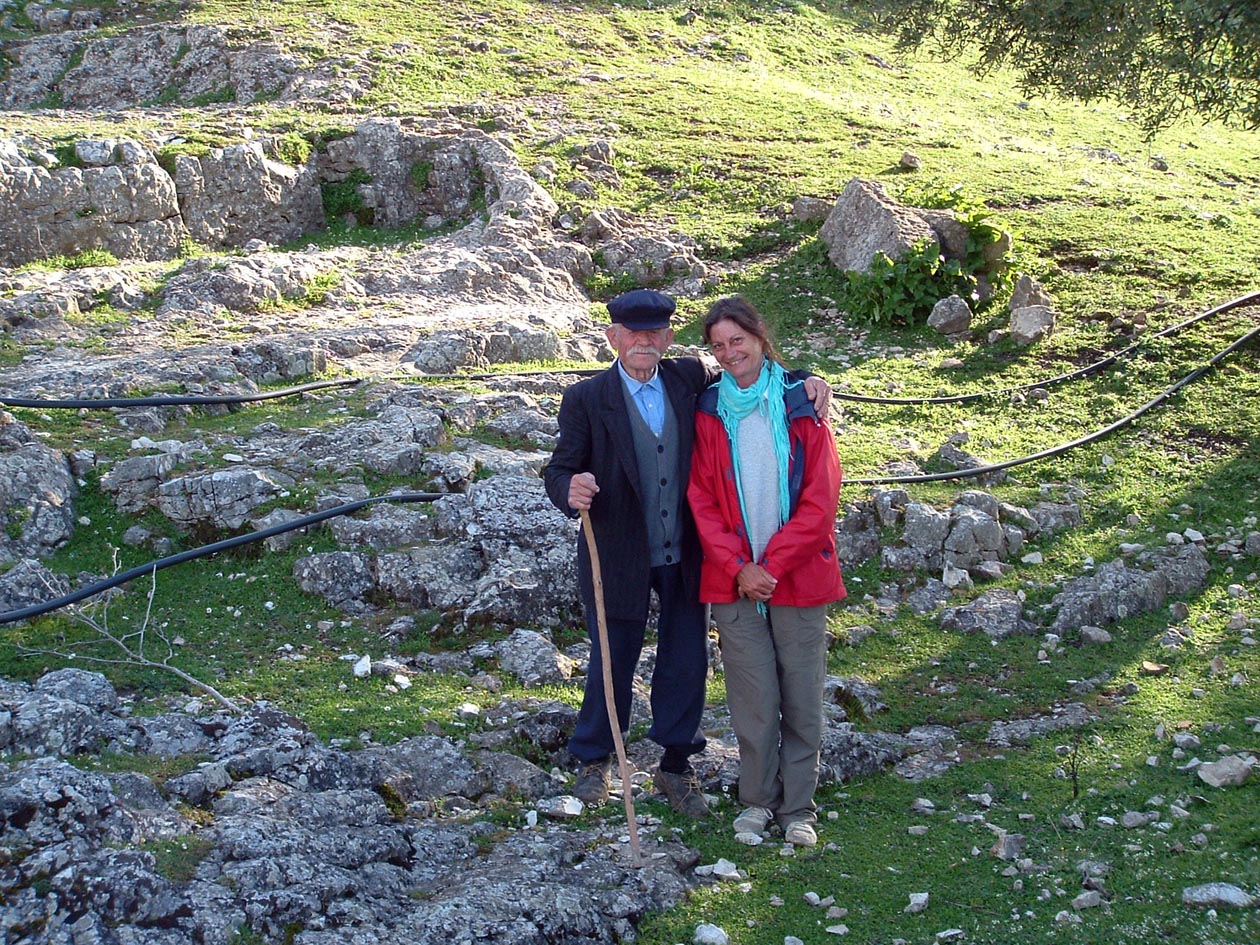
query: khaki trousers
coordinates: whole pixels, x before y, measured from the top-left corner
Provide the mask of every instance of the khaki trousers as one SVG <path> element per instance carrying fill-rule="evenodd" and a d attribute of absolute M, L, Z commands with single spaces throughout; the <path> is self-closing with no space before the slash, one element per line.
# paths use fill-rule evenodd
<path fill-rule="evenodd" d="M 819 750 L 822 732 L 822 696 L 826 668 L 825 605 L 807 608 L 768 606 L 768 619 L 759 614 L 754 601 L 742 600 L 712 606 L 712 614 L 719 631 L 728 702 L 740 752 L 739 798 L 743 805 L 763 807 L 773 811 L 779 824 L 816 821 L 814 798 L 819 773 Z"/>

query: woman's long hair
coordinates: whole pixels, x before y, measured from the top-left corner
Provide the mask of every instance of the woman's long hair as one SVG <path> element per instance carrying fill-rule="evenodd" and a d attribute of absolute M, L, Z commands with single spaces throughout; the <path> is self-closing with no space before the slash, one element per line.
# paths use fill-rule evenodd
<path fill-rule="evenodd" d="M 722 298 L 712 304 L 703 320 L 703 337 L 706 344 L 710 342 L 712 329 L 720 321 L 731 320 L 746 332 L 758 338 L 762 343 L 766 356 L 782 366 L 787 367 L 786 363 L 775 347 L 769 333 L 769 329 L 764 319 L 752 304 L 743 296 L 735 295 Z"/>

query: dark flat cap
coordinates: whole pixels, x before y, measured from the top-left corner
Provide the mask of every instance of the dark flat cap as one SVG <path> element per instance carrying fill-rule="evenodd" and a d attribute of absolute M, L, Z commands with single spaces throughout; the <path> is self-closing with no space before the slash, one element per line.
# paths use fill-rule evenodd
<path fill-rule="evenodd" d="M 669 327 L 670 319 L 676 308 L 674 300 L 668 295 L 649 289 L 637 289 L 625 293 L 608 302 L 607 307 L 613 322 L 620 323 L 633 330 L 649 330 Z"/>

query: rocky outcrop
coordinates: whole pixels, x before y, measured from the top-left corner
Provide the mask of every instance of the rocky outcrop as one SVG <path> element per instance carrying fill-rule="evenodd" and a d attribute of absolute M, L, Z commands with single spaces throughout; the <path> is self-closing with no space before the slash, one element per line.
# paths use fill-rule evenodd
<path fill-rule="evenodd" d="M 254 141 L 212 150 L 201 156 L 184 154 L 174 157 L 174 181 L 182 221 L 190 239 L 212 247 L 241 246 L 253 239 L 282 243 L 323 228 L 325 224 L 318 169 L 312 162 L 295 167 L 273 158 L 262 141 Z"/>
<path fill-rule="evenodd" d="M 1031 509 L 1000 502 L 988 493 L 972 490 L 960 494 L 949 509 L 939 509 L 925 503 L 912 501 L 903 489 L 879 489 L 874 492 L 873 501 L 879 524 L 903 526 L 900 539 L 882 546 L 882 560 L 887 567 L 902 571 L 926 570 L 932 572 L 950 569 L 972 573 L 983 580 L 999 577 L 1009 569 L 1009 561 L 1035 536 L 1052 534 L 1081 521 L 1078 506 L 1043 502 Z M 876 527 L 873 517 L 867 527 Z"/>
<path fill-rule="evenodd" d="M 57 255 L 76 255 L 89 250 L 104 250 L 119 258 L 158 259 L 174 257 L 187 233 L 179 214 L 174 182 L 157 164 L 150 150 L 134 141 L 80 142 L 75 148 L 75 158 L 82 166 L 58 166 L 48 156 L 30 155 L 9 140 L 0 140 L 0 230 L 5 234 L 0 243 L 0 265 L 13 265 Z"/>
<path fill-rule="evenodd" d="M 919 212 L 899 204 L 888 195 L 881 183 L 854 178 L 848 182 L 822 226 L 818 236 L 828 248 L 828 257 L 835 266 L 843 271 L 867 272 L 876 253 L 883 253 L 893 259 L 903 257 L 918 243 L 925 240 L 940 240 L 935 231 Z"/>
<path fill-rule="evenodd" d="M 1170 596 L 1186 595 L 1202 588 L 1209 569 L 1209 564 L 1202 550 L 1195 544 L 1187 544 L 1161 552 L 1146 552 L 1139 556 L 1135 568 L 1121 558 L 1100 565 L 1095 573 L 1072 579 L 1054 599 L 1051 604 L 1059 610 L 1050 629 L 1059 634 L 1079 630 L 1082 626 L 1106 627 L 1122 619 L 1152 612 L 1162 607 Z"/>
<path fill-rule="evenodd" d="M 209 25 L 161 25 L 136 27 L 111 36 L 100 36 L 87 31 L 97 24 L 83 21 L 71 32 L 58 32 L 7 43 L 5 53 L 12 64 L 0 85 L 0 105 L 11 110 L 51 106 L 80 109 L 115 109 L 154 104 L 193 104 L 230 101 L 245 104 L 261 98 L 299 98 L 306 89 L 300 73 L 314 71 L 308 64 L 268 43 L 232 44 L 223 28 Z"/>
<path fill-rule="evenodd" d="M 854 178 L 848 182 L 828 214 L 819 232 L 819 238 L 827 248 L 830 261 L 840 270 L 866 274 L 877 255 L 882 254 L 895 261 L 905 256 L 919 243 L 932 242 L 937 243 L 944 258 L 963 261 L 967 258 L 969 231 L 950 210 L 924 209 L 903 205 L 891 197 L 880 182 Z M 981 298 L 987 297 L 989 281 L 1006 268 L 1006 257 L 1011 247 L 1011 237 L 1003 232 L 998 239 L 986 246 L 983 263 L 978 274 Z"/>
<path fill-rule="evenodd" d="M 26 557 L 41 557 L 48 554 L 69 539 L 74 525 L 73 499 L 78 490 L 67 461 L 63 455 L 39 442 L 26 427 L 7 412 L 0 410 L 0 565 Z"/>
<path fill-rule="evenodd" d="M 370 119 L 345 136 L 304 144 L 279 136 L 266 136 L 198 153 L 127 139 L 84 139 L 60 150 L 34 139 L 0 139 L 0 265 L 13 265 L 57 255 L 74 256 L 95 248 L 128 259 L 171 259 L 191 240 L 208 247 L 239 247 L 256 240 L 282 244 L 324 228 L 330 215 L 350 224 L 397 228 L 417 223 L 432 229 L 485 216 L 483 238 L 505 248 L 530 246 L 508 265 L 517 271 L 555 267 L 576 276 L 591 271 L 590 252 L 580 245 L 556 238 L 550 231 L 558 207 L 503 144 L 483 132 L 447 122 Z"/>
<path fill-rule="evenodd" d="M 559 750 L 575 722 L 575 710 L 553 704 L 505 703 L 486 712 L 484 729 L 465 744 L 437 736 L 418 736 L 349 753 L 324 745 L 294 717 L 261 702 L 240 716 L 205 712 L 197 702 L 153 716 L 133 717 L 103 676 L 71 668 L 47 674 L 33 685 L 0 682 L 0 748 L 13 762 L 0 770 L 0 842 L 12 854 L 0 861 L 0 879 L 7 894 L 1 927 L 17 941 L 112 940 L 112 928 L 124 926 L 130 942 L 228 942 L 239 932 L 276 940 L 300 928 L 294 941 L 308 943 L 399 940 L 438 944 L 480 938 L 524 945 L 546 940 L 612 943 L 632 939 L 640 916 L 675 905 L 698 882 L 696 854 L 677 843 L 672 830 L 652 820 L 640 828 L 647 864 L 633 870 L 619 827 L 559 825 L 546 818 L 566 784 L 524 758 L 495 749 L 495 743 L 533 744 L 538 751 Z M 837 722 L 824 747 L 824 779 L 845 778 L 889 764 L 905 751 L 903 740 L 868 736 Z M 499 646 L 500 658 L 533 680 L 560 679 L 573 667 L 542 640 L 516 634 Z M 170 775 L 158 783 L 138 773 L 82 771 L 63 760 L 68 754 L 98 752 L 163 758 Z M 155 852 L 177 851 L 187 866 L 176 879 L 157 864 Z M 512 806 L 519 811 L 506 823 L 501 815 Z M 494 821 L 483 815 L 492 805 L 500 814 Z"/>

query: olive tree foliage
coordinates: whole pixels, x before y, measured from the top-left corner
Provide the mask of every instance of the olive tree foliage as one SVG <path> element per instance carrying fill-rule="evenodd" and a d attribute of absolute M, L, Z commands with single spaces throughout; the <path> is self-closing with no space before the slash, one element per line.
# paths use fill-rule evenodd
<path fill-rule="evenodd" d="M 880 0 L 881 20 L 897 29 L 901 47 L 938 52 L 952 58 L 975 54 L 974 68 L 981 76 L 1006 65 L 1017 71 L 1019 87 L 1027 94 L 1053 94 L 1083 100 L 1111 99 L 1129 107 L 1150 135 L 1184 115 L 1260 129 L 1260 0 L 934 0 Z"/>

